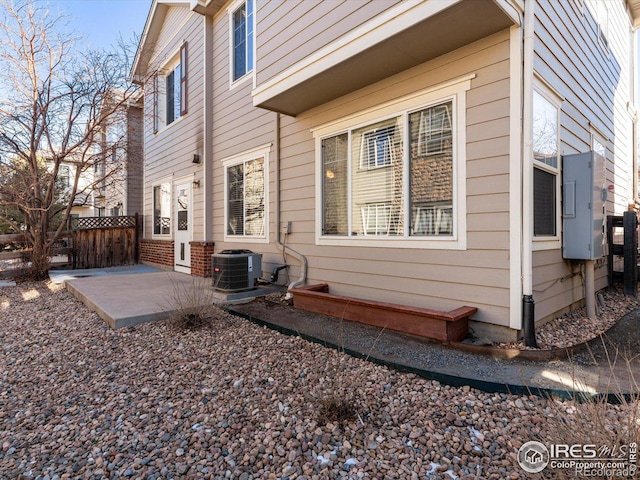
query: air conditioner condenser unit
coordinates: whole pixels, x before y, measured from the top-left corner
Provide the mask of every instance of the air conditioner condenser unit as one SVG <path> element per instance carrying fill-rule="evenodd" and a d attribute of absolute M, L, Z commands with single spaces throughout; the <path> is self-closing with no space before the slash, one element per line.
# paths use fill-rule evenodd
<path fill-rule="evenodd" d="M 213 285 L 216 290 L 224 292 L 236 292 L 254 289 L 256 282 L 262 275 L 262 255 L 248 250 L 224 250 L 212 256 Z"/>

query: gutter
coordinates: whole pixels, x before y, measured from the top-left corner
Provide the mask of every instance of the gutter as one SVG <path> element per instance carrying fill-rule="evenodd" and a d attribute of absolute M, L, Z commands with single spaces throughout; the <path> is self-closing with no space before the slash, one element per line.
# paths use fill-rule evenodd
<path fill-rule="evenodd" d="M 291 290 L 306 283 L 308 267 L 308 262 L 305 256 L 287 246 L 281 242 L 281 221 L 280 188 L 280 166 L 281 162 L 280 147 L 280 113 L 276 112 L 275 129 L 275 142 L 274 146 L 275 152 L 275 183 L 276 187 L 275 191 L 276 195 L 275 201 L 276 205 L 276 224 L 277 228 L 276 239 L 276 245 L 286 253 L 295 258 L 301 263 L 301 270 L 300 277 L 288 285 L 286 299 L 292 298 Z"/>

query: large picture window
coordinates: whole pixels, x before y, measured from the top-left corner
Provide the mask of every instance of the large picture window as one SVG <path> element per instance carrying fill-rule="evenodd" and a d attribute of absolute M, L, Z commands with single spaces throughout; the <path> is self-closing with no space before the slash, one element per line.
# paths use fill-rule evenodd
<path fill-rule="evenodd" d="M 167 182 L 153 186 L 153 235 L 169 235 L 171 232 L 171 183 Z"/>
<path fill-rule="evenodd" d="M 265 236 L 265 159 L 261 157 L 245 161 L 226 167 L 227 200 L 226 209 L 227 224 L 226 231 L 227 236 L 238 236 L 261 237 Z"/>
<path fill-rule="evenodd" d="M 232 81 L 238 80 L 253 70 L 254 56 L 254 0 L 247 0 L 242 2 L 236 8 L 231 11 L 232 67 Z"/>
<path fill-rule="evenodd" d="M 559 199 L 558 190 L 559 163 L 558 159 L 559 145 L 559 107 L 553 103 L 548 97 L 534 90 L 533 97 L 533 117 L 532 121 L 533 135 L 532 141 L 534 166 L 533 185 L 533 224 L 535 237 L 556 237 L 558 233 L 558 203 Z"/>
<path fill-rule="evenodd" d="M 396 238 L 419 237 L 452 237 L 454 233 L 454 107 L 454 100 L 446 100 L 417 110 L 407 111 L 386 119 L 321 139 L 322 203 L 322 236 Z"/>

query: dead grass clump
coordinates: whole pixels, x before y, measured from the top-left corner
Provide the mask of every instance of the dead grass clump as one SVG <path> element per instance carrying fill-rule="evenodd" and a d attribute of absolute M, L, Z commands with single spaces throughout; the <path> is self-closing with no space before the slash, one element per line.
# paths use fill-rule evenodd
<path fill-rule="evenodd" d="M 318 421 L 325 424 L 330 423 L 341 424 L 356 420 L 363 425 L 365 419 L 371 416 L 376 395 L 374 391 L 380 386 L 373 386 L 368 378 L 369 370 L 358 363 L 362 361 L 356 359 L 345 353 L 344 320 L 340 319 L 339 331 L 340 347 L 336 349 L 325 349 L 324 365 L 318 367 L 321 373 L 319 383 L 310 389 L 310 403 L 316 407 Z M 384 329 L 382 329 L 364 359 L 366 363 Z"/>
<path fill-rule="evenodd" d="M 225 315 L 219 305 L 214 303 L 215 299 L 213 289 L 207 279 L 201 278 L 193 278 L 193 282 L 181 283 L 172 280 L 172 293 L 167 302 L 165 309 L 170 315 L 169 324 L 174 328 L 180 330 L 196 330 L 206 328 L 212 328 L 220 323 Z"/>
<path fill-rule="evenodd" d="M 354 360 L 342 352 L 334 350 L 335 351 L 327 351 L 327 356 L 332 358 L 327 358 L 320 381 L 310 392 L 312 403 L 316 405 L 318 421 L 322 423 L 341 423 L 355 420 L 365 415 L 366 406 L 365 397 L 362 391 L 362 380 L 357 368 L 351 367 L 347 364 Z"/>

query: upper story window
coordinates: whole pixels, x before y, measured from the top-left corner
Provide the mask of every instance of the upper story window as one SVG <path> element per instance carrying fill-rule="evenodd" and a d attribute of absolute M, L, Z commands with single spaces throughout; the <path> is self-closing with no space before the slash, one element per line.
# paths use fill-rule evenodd
<path fill-rule="evenodd" d="M 181 76 L 181 66 L 179 63 L 174 67 L 172 68 L 165 78 L 165 92 L 166 110 L 165 108 L 166 116 L 165 121 L 166 125 L 169 125 L 179 117 L 181 112 L 181 104 L 180 106 L 181 95 L 180 88 L 181 84 L 179 80 Z"/>
<path fill-rule="evenodd" d="M 560 108 L 559 104 L 554 102 L 551 95 L 534 90 L 533 95 L 533 117 L 532 122 L 533 136 L 532 140 L 534 169 L 533 176 L 533 218 L 534 237 L 543 238 L 557 238 L 559 233 L 559 203 L 560 199 L 559 190 L 559 122 Z"/>
<path fill-rule="evenodd" d="M 183 42 L 179 54 L 162 69 L 162 72 L 155 75 L 153 80 L 154 132 L 155 133 L 161 128 L 169 125 L 179 118 L 187 113 L 187 91 L 188 87 L 187 64 L 187 42 Z"/>
<path fill-rule="evenodd" d="M 605 53 L 609 53 L 609 25 L 610 15 L 608 1 L 604 0 L 589 0 L 587 3 L 589 9 L 597 25 L 597 32 L 599 44 Z"/>
<path fill-rule="evenodd" d="M 60 185 L 60 187 L 65 189 L 70 187 L 70 167 L 65 165 L 61 165 L 60 167 L 59 165 L 58 176 L 58 181 Z"/>
<path fill-rule="evenodd" d="M 230 11 L 231 51 L 231 76 L 232 82 L 238 80 L 253 70 L 254 66 L 254 0 L 245 0 L 233 5 Z"/>

